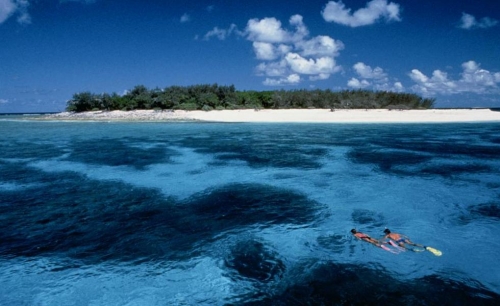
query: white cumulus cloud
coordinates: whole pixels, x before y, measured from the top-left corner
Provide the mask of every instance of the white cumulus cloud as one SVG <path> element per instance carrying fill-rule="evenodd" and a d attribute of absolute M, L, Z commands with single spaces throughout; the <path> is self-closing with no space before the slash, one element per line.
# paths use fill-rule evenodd
<path fill-rule="evenodd" d="M 447 95 L 466 93 L 499 93 L 499 87 L 496 85 L 500 83 L 500 72 L 494 73 L 484 69 L 481 69 L 479 64 L 474 61 L 470 61 L 462 63 L 462 73 L 460 73 L 460 78 L 456 80 L 450 79 L 447 73 L 440 70 L 434 70 L 430 78 L 417 69 L 413 69 L 409 74 L 409 76 L 416 84 L 411 88 L 415 91 L 426 96 L 433 96 L 438 94 Z"/>
<path fill-rule="evenodd" d="M 271 62 L 264 62 L 259 64 L 256 68 L 256 74 L 260 76 L 279 77 L 286 75 L 289 70 L 286 61 L 282 60 L 281 61 Z"/>
<path fill-rule="evenodd" d="M 244 32 L 245 37 L 251 41 L 257 59 L 263 61 L 256 68 L 257 75 L 266 77 L 263 83 L 264 85 L 273 86 L 296 84 L 304 80 L 302 75 L 306 75 L 310 81 L 315 81 L 328 79 L 333 74 L 340 71 L 341 67 L 336 64 L 335 58 L 344 47 L 343 43 L 325 35 L 309 38 L 309 31 L 305 24 L 301 15 L 292 15 L 289 20 L 290 29 L 284 28 L 280 20 L 271 17 L 260 19 L 250 19 Z"/>
<path fill-rule="evenodd" d="M 384 73 L 383 69 L 379 67 L 377 67 L 373 69 L 369 66 L 361 62 L 357 62 L 353 67 L 356 73 L 361 77 L 367 79 L 376 79 L 381 80 L 379 79 L 384 79 L 388 76 Z"/>
<path fill-rule="evenodd" d="M 308 40 L 303 40 L 296 43 L 295 45 L 300 49 L 303 56 L 337 56 L 340 50 L 342 50 L 344 47 L 343 43 L 339 41 L 336 41 L 328 36 L 318 36 Z"/>
<path fill-rule="evenodd" d="M 418 83 L 427 83 L 429 79 L 429 78 L 417 69 L 413 69 L 409 75 L 412 80 Z"/>
<path fill-rule="evenodd" d="M 272 60 L 276 58 L 277 56 L 275 48 L 271 43 L 264 42 L 260 42 L 256 41 L 258 42 L 253 42 L 253 46 L 256 56 L 258 59 L 267 60 Z"/>
<path fill-rule="evenodd" d="M 21 24 L 27 24 L 31 23 L 31 18 L 27 10 L 29 4 L 29 0 L 0 0 L 0 24 L 4 22 L 12 16 L 17 15 L 17 22 Z"/>
<path fill-rule="evenodd" d="M 289 85 L 298 84 L 301 80 L 301 79 L 300 75 L 296 74 L 295 74 L 288 75 L 290 76 L 275 79 L 267 78 L 266 79 L 263 83 L 264 85 L 271 86 Z"/>
<path fill-rule="evenodd" d="M 300 15 L 292 15 L 289 20 L 290 25 L 294 27 L 294 31 L 290 31 L 283 29 L 281 22 L 274 17 L 268 18 L 264 18 L 260 20 L 256 18 L 255 19 L 251 19 L 247 22 L 246 33 L 248 39 L 252 41 L 258 41 L 272 43 L 289 43 L 303 40 L 307 36 L 309 35 L 309 31 L 303 22 L 303 17 Z"/>
<path fill-rule="evenodd" d="M 358 89 L 363 88 L 367 88 L 369 87 L 374 90 L 400 92 L 404 91 L 404 87 L 401 82 L 397 82 L 390 81 L 388 76 L 381 67 L 377 67 L 373 68 L 370 66 L 362 62 L 359 62 L 353 65 L 353 69 L 358 76 L 358 78 L 352 78 L 348 81 L 347 86 L 349 87 Z"/>
<path fill-rule="evenodd" d="M 291 39 L 290 34 L 281 27 L 281 22 L 274 18 L 265 18 L 260 20 L 256 19 L 252 19 L 248 21 L 246 30 L 248 34 L 248 39 L 252 41 L 266 42 L 271 43 L 278 43 L 287 42 Z"/>
<path fill-rule="evenodd" d="M 0 0 L 0 23 L 2 23 L 10 17 L 17 9 L 17 7 L 13 0 Z"/>
<path fill-rule="evenodd" d="M 480 65 L 473 61 L 469 61 L 462 64 L 463 71 L 462 76 L 462 81 L 468 84 L 472 84 L 473 86 L 484 87 L 495 87 L 499 77 L 500 73 L 492 73 L 489 71 L 482 69 L 480 69 Z"/>
<path fill-rule="evenodd" d="M 210 31 L 205 34 L 203 38 L 204 40 L 208 40 L 213 37 L 215 37 L 219 39 L 220 40 L 224 40 L 233 33 L 241 34 L 239 30 L 238 32 L 237 26 L 235 24 L 231 24 L 229 28 L 227 29 L 220 29 L 217 27 L 215 27 Z"/>
<path fill-rule="evenodd" d="M 290 25 L 291 25 L 295 27 L 294 35 L 293 33 L 292 38 L 294 41 L 300 41 L 305 37 L 309 35 L 309 31 L 303 22 L 303 17 L 300 15 L 296 14 L 296 15 L 291 16 L 289 20 Z"/>
<path fill-rule="evenodd" d="M 321 80 L 325 80 L 329 78 L 330 77 L 330 73 L 319 73 L 319 74 L 312 76 L 311 76 L 308 78 L 312 81 Z"/>
<path fill-rule="evenodd" d="M 479 20 L 475 20 L 477 19 L 472 15 L 466 13 L 462 13 L 462 16 L 460 22 L 459 27 L 463 29 L 485 28 L 489 28 L 497 25 L 498 21 L 494 19 L 488 17 L 484 17 Z"/>
<path fill-rule="evenodd" d="M 238 31 L 234 24 L 228 29 L 215 28 L 204 35 L 204 40 L 208 40 L 213 37 L 223 40 L 233 33 L 243 36 L 252 43 L 255 58 L 261 62 L 256 66 L 255 71 L 257 75 L 266 77 L 262 84 L 270 86 L 297 84 L 305 80 L 315 81 L 328 79 L 331 75 L 340 71 L 341 67 L 337 65 L 335 59 L 344 47 L 343 43 L 328 36 L 322 35 L 310 38 L 310 33 L 301 16 L 297 14 L 291 16 L 288 21 L 289 27 L 285 27 L 280 20 L 273 17 L 268 17 L 260 19 L 256 18 L 248 20 L 245 31 Z M 302 75 L 306 75 L 305 79 Z"/>
<path fill-rule="evenodd" d="M 291 69 L 295 72 L 302 74 L 319 74 L 335 72 L 336 65 L 334 60 L 330 57 L 323 57 L 315 59 L 311 58 L 307 59 L 299 55 L 300 54 L 290 52 L 285 56 L 285 60 Z"/>
<path fill-rule="evenodd" d="M 371 83 L 366 80 L 360 80 L 356 78 L 352 78 L 348 81 L 347 85 L 350 87 L 358 89 L 365 88 L 371 85 Z"/>
<path fill-rule="evenodd" d="M 366 7 L 357 10 L 353 13 L 351 13 L 351 9 L 345 7 L 345 4 L 341 1 L 329 1 L 326 5 L 322 12 L 322 15 L 325 21 L 332 22 L 352 27 L 364 26 L 373 24 L 378 20 L 382 18 L 388 21 L 400 21 L 400 5 L 386 0 L 373 0 L 367 3 Z"/>
<path fill-rule="evenodd" d="M 396 92 L 401 92 L 405 90 L 405 89 L 401 82 L 395 82 L 394 84 L 394 88 Z"/>
<path fill-rule="evenodd" d="M 274 60 L 281 57 L 286 54 L 290 53 L 292 49 L 291 46 L 284 44 L 275 45 L 270 43 L 255 41 L 257 42 L 253 42 L 253 48 L 257 59 L 262 60 Z"/>
<path fill-rule="evenodd" d="M 28 11 L 28 7 L 30 6 L 30 2 L 36 2 L 38 1 L 26 0 L 0 0 L 0 25 L 12 16 L 17 16 L 17 22 L 21 24 L 31 24 L 31 17 Z M 96 0 L 59 0 L 59 3 L 76 2 L 87 4 L 95 3 Z"/>

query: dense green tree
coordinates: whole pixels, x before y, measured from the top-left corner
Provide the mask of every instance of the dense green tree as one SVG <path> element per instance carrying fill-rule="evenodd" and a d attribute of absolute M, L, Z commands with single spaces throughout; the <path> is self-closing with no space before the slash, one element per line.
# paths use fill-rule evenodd
<path fill-rule="evenodd" d="M 67 106 L 67 110 L 70 111 L 81 112 L 85 111 L 89 111 L 93 109 L 95 104 L 96 96 L 90 92 L 83 92 L 81 93 L 77 93 L 73 95 L 72 99 L 68 101 Z"/>
<path fill-rule="evenodd" d="M 430 108 L 434 105 L 435 99 L 425 99 L 414 94 L 383 91 L 349 90 L 334 92 L 330 90 L 308 90 L 302 89 L 298 90 L 252 91 L 237 91 L 233 85 L 227 86 L 220 86 L 216 84 L 202 84 L 184 87 L 180 86 L 171 86 L 163 89 L 157 88 L 151 90 L 143 85 L 136 86 L 124 95 L 112 94 L 94 94 L 90 92 L 76 93 L 67 103 L 67 110 L 78 112 L 94 110 L 122 110 L 145 109 L 181 109 L 192 110 L 201 109 L 205 110 L 220 109 L 259 108 L 386 108 L 413 109 Z"/>

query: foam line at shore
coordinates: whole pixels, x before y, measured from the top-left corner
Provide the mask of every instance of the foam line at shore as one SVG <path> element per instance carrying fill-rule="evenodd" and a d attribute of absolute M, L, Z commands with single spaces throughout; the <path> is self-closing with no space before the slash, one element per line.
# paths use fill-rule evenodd
<path fill-rule="evenodd" d="M 395 123 L 472 122 L 500 122 L 500 112 L 484 109 L 439 109 L 417 110 L 398 110 L 376 109 L 361 110 L 357 109 L 342 110 L 318 109 L 301 109 L 259 110 L 250 109 L 246 110 L 194 111 L 185 111 L 181 110 L 171 111 L 140 110 L 128 111 L 100 111 L 76 113 L 65 112 L 46 115 L 38 118 L 46 120 L 102 121 L 196 121 L 219 122 L 285 122 L 338 123 Z"/>

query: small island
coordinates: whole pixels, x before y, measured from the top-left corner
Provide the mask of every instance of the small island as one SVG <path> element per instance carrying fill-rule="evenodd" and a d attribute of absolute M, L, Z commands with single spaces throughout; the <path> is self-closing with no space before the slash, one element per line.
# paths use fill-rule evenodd
<path fill-rule="evenodd" d="M 214 85 L 174 86 L 163 89 L 150 89 L 140 85 L 122 95 L 114 93 L 95 94 L 90 92 L 76 93 L 67 103 L 66 112 L 31 118 L 35 120 L 89 121 L 156 122 L 200 121 L 205 122 L 255 122 L 312 123 L 434 123 L 457 122 L 500 122 L 500 112 L 487 109 L 433 109 L 435 99 L 426 99 L 414 94 L 379 91 L 375 92 L 363 90 L 342 91 L 318 90 L 237 91 L 234 86 L 222 86 Z"/>

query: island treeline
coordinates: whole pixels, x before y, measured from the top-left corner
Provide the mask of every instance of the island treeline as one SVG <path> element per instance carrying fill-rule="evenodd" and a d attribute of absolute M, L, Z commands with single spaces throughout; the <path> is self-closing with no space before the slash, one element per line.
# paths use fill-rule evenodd
<path fill-rule="evenodd" d="M 110 94 L 106 93 L 98 94 L 87 92 L 76 93 L 67 103 L 66 111 L 78 112 L 104 110 L 127 110 L 144 109 L 173 110 L 177 109 L 186 110 L 212 110 L 260 108 L 271 109 L 305 108 L 372 109 L 384 108 L 407 109 L 423 109 L 432 108 L 435 99 L 425 99 L 415 94 L 390 92 L 386 91 L 346 90 L 336 92 L 329 90 L 304 90 L 244 91 L 237 91 L 233 85 L 221 86 L 216 84 L 208 85 L 177 86 L 149 89 L 142 85 L 135 86 L 133 89 L 122 95 L 115 93 Z"/>

